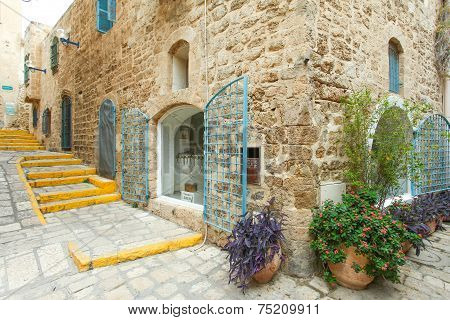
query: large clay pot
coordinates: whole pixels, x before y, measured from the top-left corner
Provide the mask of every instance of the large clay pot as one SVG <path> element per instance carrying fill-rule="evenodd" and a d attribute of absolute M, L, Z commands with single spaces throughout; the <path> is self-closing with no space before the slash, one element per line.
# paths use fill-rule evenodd
<path fill-rule="evenodd" d="M 271 262 L 267 263 L 265 267 L 253 275 L 253 279 L 257 282 L 261 284 L 264 284 L 270 282 L 273 277 L 278 270 L 281 264 L 281 259 L 279 254 L 276 254 L 272 260 Z"/>
<path fill-rule="evenodd" d="M 445 217 L 441 216 L 426 223 L 430 228 L 431 229 L 431 233 L 432 233 L 436 231 L 438 224 L 438 220 L 441 224 L 443 222 L 444 218 Z"/>
<path fill-rule="evenodd" d="M 406 241 L 402 243 L 402 250 L 405 255 L 411 248 L 412 246 L 412 243 L 409 241 Z"/>
<path fill-rule="evenodd" d="M 369 276 L 364 272 L 362 271 L 358 273 L 352 268 L 353 263 L 356 263 L 362 267 L 364 267 L 369 261 L 365 256 L 356 254 L 355 247 L 345 247 L 341 249 L 346 253 L 347 257 L 345 261 L 337 264 L 327 263 L 331 271 L 336 278 L 338 284 L 351 289 L 360 290 L 365 289 L 374 279 L 374 277 Z"/>

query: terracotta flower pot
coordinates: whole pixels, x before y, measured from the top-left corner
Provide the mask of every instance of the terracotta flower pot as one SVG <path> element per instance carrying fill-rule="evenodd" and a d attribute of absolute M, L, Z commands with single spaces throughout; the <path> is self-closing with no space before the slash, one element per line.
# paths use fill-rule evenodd
<path fill-rule="evenodd" d="M 353 263 L 356 263 L 362 267 L 364 267 L 369 261 L 365 256 L 356 254 L 356 247 L 352 247 L 346 248 L 346 247 L 342 250 L 346 253 L 347 257 L 345 261 L 337 264 L 327 263 L 331 271 L 336 278 L 338 284 L 351 289 L 360 290 L 365 289 L 374 279 L 374 277 L 369 276 L 364 272 L 362 271 L 358 273 L 352 268 Z"/>
<path fill-rule="evenodd" d="M 412 245 L 413 244 L 409 241 L 406 241 L 402 243 L 402 250 L 404 254 L 405 252 L 405 254 L 411 249 Z"/>
<path fill-rule="evenodd" d="M 442 216 L 425 223 L 430 227 L 431 231 L 431 233 L 435 232 L 437 228 L 438 224 L 438 222 L 442 223 L 444 221 L 444 217 Z"/>
<path fill-rule="evenodd" d="M 272 260 L 271 262 L 267 263 L 265 267 L 253 275 L 253 279 L 258 283 L 263 284 L 268 283 L 273 277 L 278 270 L 281 264 L 281 261 L 280 254 L 276 254 Z"/>

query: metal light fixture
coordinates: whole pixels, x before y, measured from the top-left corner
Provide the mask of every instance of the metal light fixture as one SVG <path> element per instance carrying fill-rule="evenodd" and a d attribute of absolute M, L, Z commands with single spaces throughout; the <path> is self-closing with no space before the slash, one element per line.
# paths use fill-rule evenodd
<path fill-rule="evenodd" d="M 41 69 L 34 67 L 31 60 L 27 60 L 26 62 L 26 66 L 31 70 L 43 72 L 45 74 L 47 73 L 46 69 Z"/>
<path fill-rule="evenodd" d="M 62 43 L 67 46 L 68 45 L 73 45 L 77 47 L 78 48 L 80 47 L 80 43 L 79 42 L 75 42 L 70 40 L 70 36 L 68 35 L 67 34 L 64 29 L 57 29 L 56 33 L 61 42 Z"/>

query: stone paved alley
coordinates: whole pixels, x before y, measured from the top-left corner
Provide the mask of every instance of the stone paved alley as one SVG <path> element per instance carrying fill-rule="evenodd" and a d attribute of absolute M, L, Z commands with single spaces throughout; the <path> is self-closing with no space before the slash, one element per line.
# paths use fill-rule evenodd
<path fill-rule="evenodd" d="M 267 286 L 252 286 L 245 296 L 234 285 L 228 285 L 226 254 L 216 246 L 208 244 L 166 253 L 85 272 L 78 272 L 67 252 L 67 242 L 77 240 L 88 248 L 97 239 L 117 241 L 105 231 L 115 228 L 116 234 L 128 235 L 134 241 L 144 240 L 138 237 L 147 233 L 146 228 L 157 229 L 162 238 L 166 234 L 183 234 L 189 231 L 140 209 L 118 202 L 58 212 L 46 216 L 48 224 L 43 227 L 35 216 L 23 183 L 19 178 L 16 167 L 16 161 L 19 157 L 39 152 L 6 152 L 0 151 L 0 298 L 5 299 L 195 299 L 450 299 L 450 229 L 435 233 L 425 252 L 418 258 L 410 251 L 410 260 L 402 269 L 401 284 L 394 284 L 378 279 L 365 291 L 355 291 L 342 288 L 331 289 L 318 277 L 307 279 L 293 278 L 281 273 Z"/>

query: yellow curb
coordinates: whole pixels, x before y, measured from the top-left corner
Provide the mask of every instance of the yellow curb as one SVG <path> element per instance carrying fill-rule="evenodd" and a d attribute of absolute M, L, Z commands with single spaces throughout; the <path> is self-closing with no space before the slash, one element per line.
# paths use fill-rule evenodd
<path fill-rule="evenodd" d="M 90 176 L 76 176 L 72 177 L 56 178 L 52 178 L 33 180 L 29 181 L 30 186 L 36 188 L 54 186 L 66 185 L 82 183 L 86 182 L 90 182 L 89 180 Z"/>
<path fill-rule="evenodd" d="M 69 241 L 68 246 L 69 254 L 80 272 L 89 270 L 91 264 L 89 256 L 80 251 L 78 246 L 74 243 Z"/>
<path fill-rule="evenodd" d="M 38 195 L 37 199 L 41 204 L 51 202 L 67 200 L 79 198 L 89 197 L 103 195 L 111 193 L 108 189 L 94 188 L 90 188 L 88 189 L 77 190 L 65 191 L 60 191 L 44 193 Z"/>
<path fill-rule="evenodd" d="M 38 218 L 41 223 L 41 224 L 45 225 L 46 221 L 39 207 L 38 203 L 34 194 L 31 187 L 27 181 L 25 174 L 20 164 L 23 159 L 23 157 L 22 157 L 17 160 L 16 165 L 20 180 L 25 184 L 26 190 L 31 202 L 33 211 L 34 211 Z"/>
<path fill-rule="evenodd" d="M 39 207 L 42 213 L 44 214 L 66 210 L 85 207 L 98 204 L 102 204 L 116 201 L 121 199 L 121 195 L 116 193 L 114 194 L 109 194 L 97 196 L 90 198 L 84 199 L 82 198 L 78 199 L 66 200 L 58 202 L 53 202 L 46 204 L 42 205 Z"/>
<path fill-rule="evenodd" d="M 178 250 L 184 248 L 191 247 L 201 242 L 203 238 L 202 234 L 195 234 L 193 235 L 146 245 L 134 248 L 122 250 L 115 253 L 107 254 L 91 260 L 87 255 L 80 251 L 78 247 L 73 243 L 69 243 L 69 252 L 80 272 L 95 268 L 97 268 L 114 265 L 122 262 L 135 260 L 141 258 L 162 253 L 165 252 Z"/>
<path fill-rule="evenodd" d="M 51 159 L 47 160 L 36 160 L 26 161 L 22 163 L 22 167 L 39 167 L 58 166 L 75 165 L 79 165 L 83 162 L 82 161 L 81 159 L 60 159 L 62 160 L 56 159 Z"/>
<path fill-rule="evenodd" d="M 57 178 L 70 177 L 77 176 L 92 175 L 96 174 L 96 169 L 94 168 L 90 168 L 86 169 L 81 169 L 69 170 L 57 171 L 35 172 L 29 172 L 26 176 L 30 179 L 36 179 Z"/>
<path fill-rule="evenodd" d="M 97 176 L 90 176 L 88 180 L 89 182 L 97 187 L 102 189 L 107 190 L 110 192 L 115 192 L 116 190 L 116 185 L 115 181 L 107 179 Z"/>
<path fill-rule="evenodd" d="M 51 154 L 43 154 L 41 155 L 36 155 L 24 156 L 24 160 L 26 161 L 35 160 L 57 159 L 69 159 L 73 158 L 73 154 L 59 154 L 55 155 Z"/>

